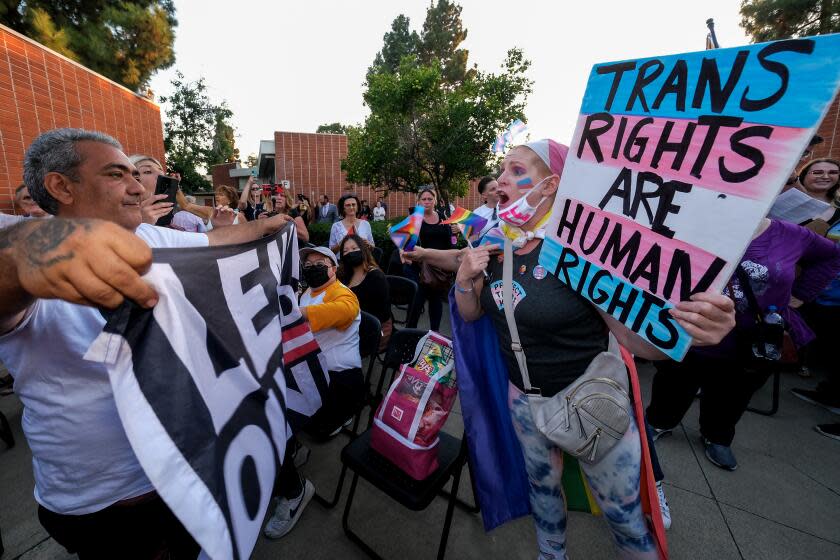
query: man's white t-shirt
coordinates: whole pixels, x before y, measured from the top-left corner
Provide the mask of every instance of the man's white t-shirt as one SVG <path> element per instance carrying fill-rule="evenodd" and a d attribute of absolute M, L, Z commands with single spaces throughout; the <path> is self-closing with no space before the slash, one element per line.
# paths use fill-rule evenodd
<path fill-rule="evenodd" d="M 15 225 L 26 219 L 26 217 L 19 215 L 13 215 L 2 213 L 0 213 L 0 229 L 1 229 Z"/>
<path fill-rule="evenodd" d="M 499 220 L 495 208 L 491 208 L 484 205 L 482 205 L 472 211 L 487 220 L 487 224 L 482 229 L 479 235 L 482 236 L 494 227 L 498 226 Z"/>
<path fill-rule="evenodd" d="M 83 356 L 106 323 L 99 310 L 58 300 L 42 299 L 35 302 L 17 328 L 0 337 L 0 358 L 14 377 L 14 390 L 24 404 L 22 426 L 32 452 L 36 501 L 55 513 L 78 515 L 96 512 L 118 501 L 147 493 L 153 489 L 130 446 L 118 415 L 107 371 L 103 364 L 84 360 Z M 184 232 L 143 224 L 134 232 L 151 247 L 203 247 L 209 244 L 206 234 Z"/>

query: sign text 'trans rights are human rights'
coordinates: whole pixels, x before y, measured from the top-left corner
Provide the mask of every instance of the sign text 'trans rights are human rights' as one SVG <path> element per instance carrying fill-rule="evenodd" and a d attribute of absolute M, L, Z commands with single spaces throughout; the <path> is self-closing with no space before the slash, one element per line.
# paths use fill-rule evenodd
<path fill-rule="evenodd" d="M 703 290 L 721 291 L 733 272 L 758 225 L 791 172 L 836 93 L 840 79 L 840 34 L 596 65 L 590 75 L 573 141 L 547 230 L 539 262 L 568 285 L 673 358 L 682 359 L 692 340 L 668 313 L 673 304 Z"/>

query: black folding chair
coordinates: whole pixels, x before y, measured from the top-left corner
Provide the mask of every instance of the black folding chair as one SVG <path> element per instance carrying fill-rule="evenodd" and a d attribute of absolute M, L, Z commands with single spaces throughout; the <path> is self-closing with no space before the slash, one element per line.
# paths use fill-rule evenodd
<path fill-rule="evenodd" d="M 373 246 L 371 250 L 374 259 L 378 267 L 381 269 L 383 268 L 382 264 L 382 260 L 384 256 L 384 250 L 378 247 Z"/>
<path fill-rule="evenodd" d="M 415 308 L 417 305 L 417 295 L 418 287 L 417 283 L 410 279 L 398 276 L 390 275 L 385 275 L 389 285 L 389 294 L 392 307 L 405 312 L 405 319 L 399 319 L 394 313 L 393 318 L 394 324 L 405 325 L 409 319 L 415 314 Z"/>
<path fill-rule="evenodd" d="M 362 360 L 368 358 L 369 362 L 365 377 L 365 396 L 355 414 L 352 429 L 344 429 L 340 432 L 353 438 L 357 435 L 362 413 L 366 406 L 372 406 L 376 400 L 371 393 L 371 378 L 381 338 L 381 323 L 376 317 L 362 310 L 359 328 L 359 350 Z M 339 501 L 346 473 L 346 468 L 343 464 L 339 479 L 333 497 L 329 500 L 316 493 L 314 497 L 320 504 L 327 508 L 334 508 Z"/>
<path fill-rule="evenodd" d="M 370 443 L 371 431 L 367 430 L 343 449 L 341 456 L 343 464 L 354 472 L 342 519 L 342 523 L 345 534 L 369 556 L 376 560 L 382 558 L 349 527 L 350 512 L 360 476 L 384 493 L 405 507 L 414 511 L 421 511 L 427 508 L 438 494 L 445 493 L 448 498 L 448 503 L 437 553 L 438 560 L 444 557 L 455 506 L 458 502 L 457 495 L 461 476 L 467 457 L 465 438 L 459 439 L 443 432 L 439 434 L 438 452 L 439 468 L 425 480 L 419 481 L 414 480 L 371 448 Z M 451 477 L 452 481 L 451 491 L 445 492 L 444 487 Z"/>
<path fill-rule="evenodd" d="M 15 441 L 13 433 L 10 425 L 7 419 L 4 414 L 0 411 L 0 441 L 4 442 L 9 449 L 15 446 Z"/>

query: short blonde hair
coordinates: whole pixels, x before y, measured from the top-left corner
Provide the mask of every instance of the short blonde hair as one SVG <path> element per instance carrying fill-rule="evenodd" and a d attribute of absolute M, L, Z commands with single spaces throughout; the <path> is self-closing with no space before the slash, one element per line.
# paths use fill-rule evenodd
<path fill-rule="evenodd" d="M 129 155 L 129 159 L 136 168 L 141 163 L 147 161 L 151 162 L 155 165 L 162 171 L 164 171 L 163 167 L 159 160 L 151 156 L 141 154 Z"/>

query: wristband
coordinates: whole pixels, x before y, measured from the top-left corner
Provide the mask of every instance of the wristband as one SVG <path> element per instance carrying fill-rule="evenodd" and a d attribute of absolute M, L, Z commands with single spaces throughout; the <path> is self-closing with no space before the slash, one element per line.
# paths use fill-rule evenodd
<path fill-rule="evenodd" d="M 457 292 L 464 294 L 473 292 L 474 290 L 474 282 L 471 278 L 470 282 L 472 283 L 468 289 L 463 288 L 458 284 L 457 280 L 455 281 L 454 286 Z"/>

